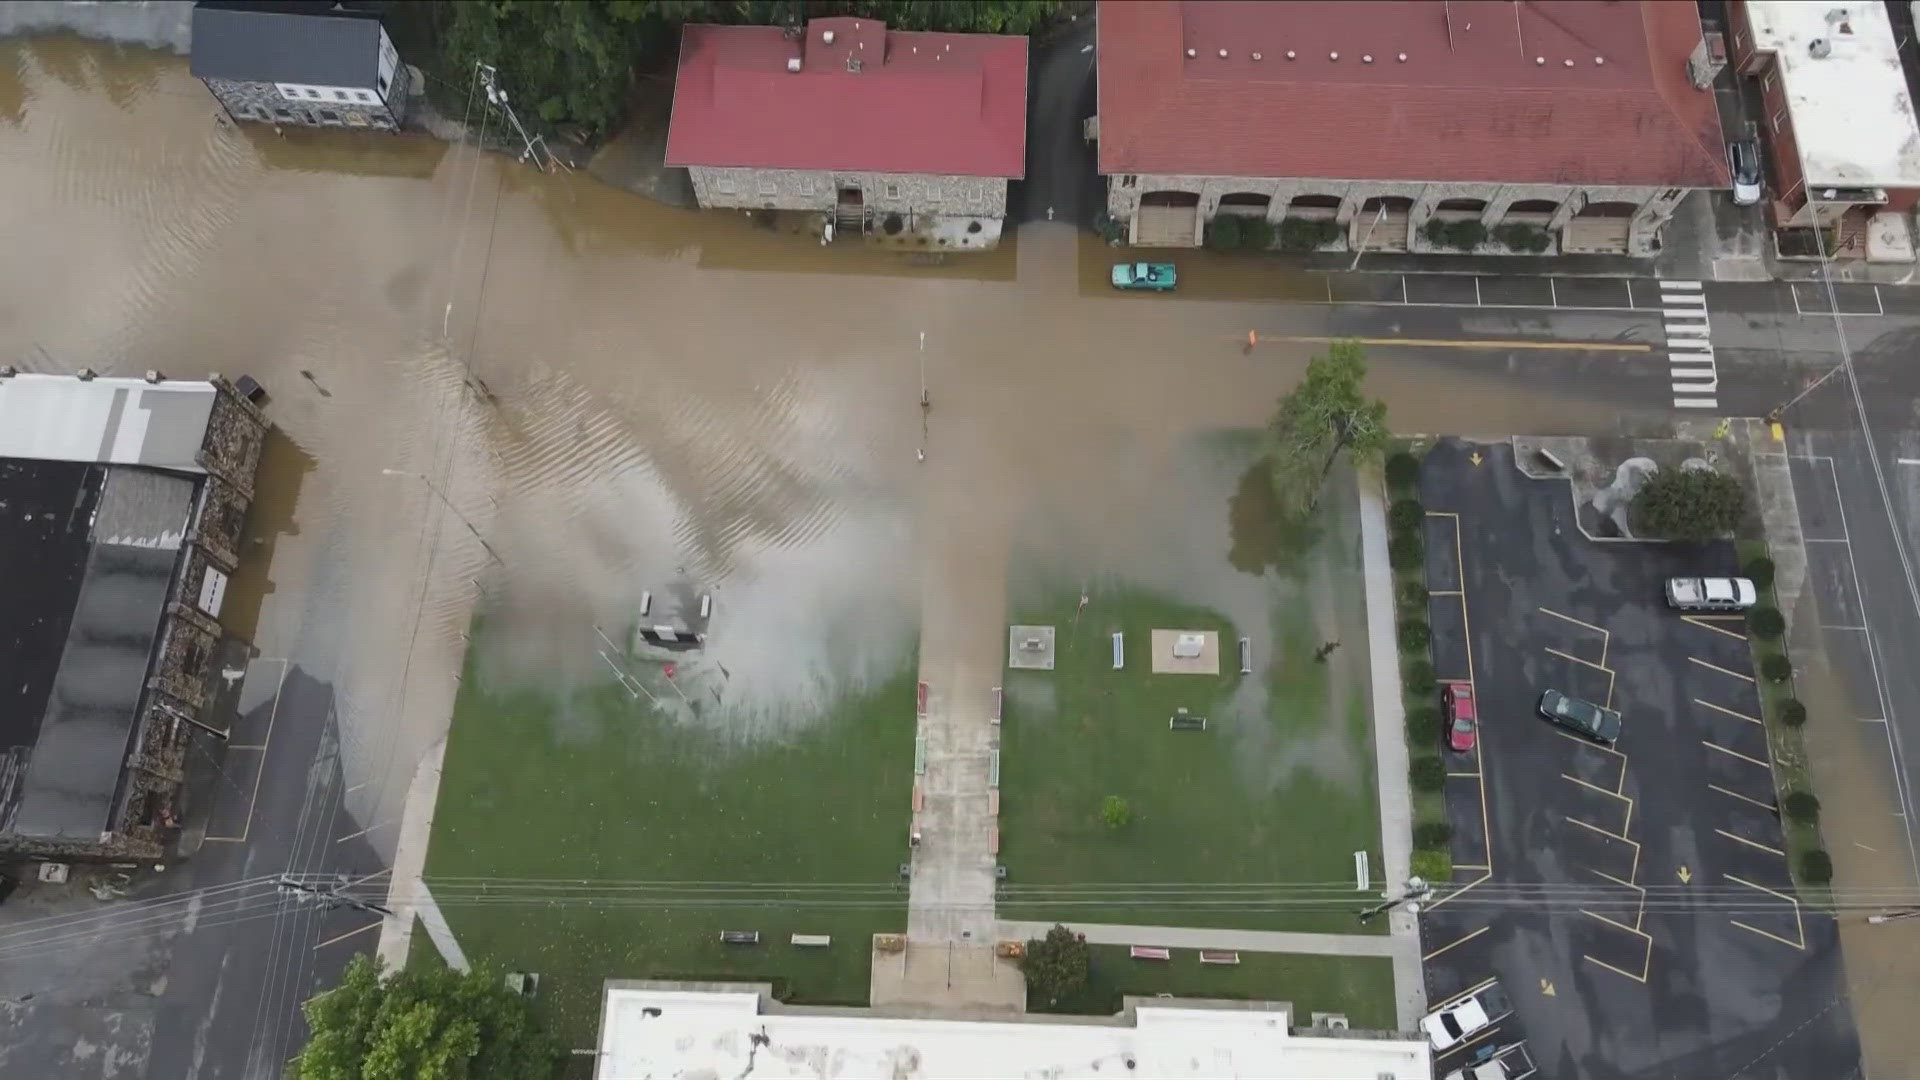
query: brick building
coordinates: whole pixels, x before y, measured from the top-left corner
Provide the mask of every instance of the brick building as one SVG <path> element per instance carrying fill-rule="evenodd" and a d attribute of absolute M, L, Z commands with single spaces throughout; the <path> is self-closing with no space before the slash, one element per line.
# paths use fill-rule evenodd
<path fill-rule="evenodd" d="M 220 379 L 200 383 L 0 373 L 0 506 L 0 558 L 35 572 L 0 577 L 0 669 L 9 674 L 0 690 L 0 852 L 57 859 L 152 859 L 160 856 L 169 830 L 178 820 L 187 749 L 208 703 L 228 577 L 237 566 L 240 539 L 268 424 L 258 409 Z"/>
<path fill-rule="evenodd" d="M 1887 10 L 1879 0 L 1827 3 L 1786 0 L 1742 0 L 1729 5 L 1730 52 L 1737 71 L 1757 82 L 1763 106 L 1759 135 L 1765 148 L 1767 208 L 1774 228 L 1812 242 L 1811 226 L 1838 226 L 1831 237 L 1821 238 L 1831 255 L 1865 255 L 1868 224 L 1876 215 L 1912 210 L 1920 200 L 1920 126 L 1916 126 L 1913 101 Z"/>
<path fill-rule="evenodd" d="M 1099 5 L 1097 167 L 1108 183 L 1108 211 L 1135 245 L 1195 246 L 1216 214 L 1253 215 L 1279 227 L 1290 221 L 1321 222 L 1322 246 L 1330 250 L 1437 251 L 1426 232 L 1428 221 L 1476 221 L 1489 232 L 1528 238 L 1547 252 L 1653 255 L 1663 226 L 1689 191 L 1730 186 L 1714 95 L 1689 76 L 1706 44 L 1695 5 L 1683 2 L 1586 0 L 1355 0 L 1351 2 L 1239 3 L 1222 0 L 1127 0 Z M 1491 235 L 1479 251 L 1510 250 Z"/>
<path fill-rule="evenodd" d="M 231 119 L 289 125 L 397 129 L 404 116 L 410 75 L 375 13 L 350 9 L 330 1 L 262 3 L 243 0 L 200 0 L 193 11 L 191 72 L 205 83 Z"/>
<path fill-rule="evenodd" d="M 687 25 L 683 33 L 665 163 L 688 168 L 701 207 L 818 212 L 839 231 L 923 232 L 953 239 L 952 247 L 992 247 L 1005 214 L 1008 181 L 1024 176 L 1028 55 L 1025 37 L 890 31 L 883 22 L 848 17 L 814 19 L 803 27 Z"/>

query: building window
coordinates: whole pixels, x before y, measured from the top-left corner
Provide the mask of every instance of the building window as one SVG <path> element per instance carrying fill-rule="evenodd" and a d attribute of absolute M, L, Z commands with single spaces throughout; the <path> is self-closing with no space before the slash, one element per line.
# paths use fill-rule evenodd
<path fill-rule="evenodd" d="M 1772 130 L 1776 133 L 1780 132 L 1785 114 L 1785 109 L 1775 113 L 1771 121 Z"/>
<path fill-rule="evenodd" d="M 936 203 L 941 201 L 943 197 L 943 193 L 937 184 L 928 186 L 924 193 L 924 200 L 930 203 Z"/>
<path fill-rule="evenodd" d="M 799 179 L 799 190 L 802 195 L 812 195 L 815 191 L 814 177 L 806 176 Z"/>
<path fill-rule="evenodd" d="M 715 184 L 716 190 L 723 194 L 735 194 L 737 190 L 736 182 L 733 176 L 729 174 L 721 174 L 715 177 Z"/>
<path fill-rule="evenodd" d="M 378 78 L 377 85 L 379 93 L 383 96 L 386 94 L 389 82 L 387 77 L 383 75 Z"/>
<path fill-rule="evenodd" d="M 294 118 L 292 111 L 284 108 L 278 108 L 274 110 L 274 115 L 277 120 L 285 122 L 292 122 Z"/>
<path fill-rule="evenodd" d="M 1124 188 L 1132 188 L 1136 186 L 1138 178 L 1136 175 L 1123 175 L 1121 186 Z"/>
<path fill-rule="evenodd" d="M 321 92 L 317 89 L 309 87 L 305 91 L 306 95 L 309 99 L 313 99 L 317 100 L 322 98 Z"/>
<path fill-rule="evenodd" d="M 1770 70 L 1762 79 L 1763 91 L 1770 92 L 1773 87 L 1773 83 L 1774 75 Z"/>
<path fill-rule="evenodd" d="M 759 191 L 762 196 L 773 196 L 777 194 L 777 182 L 775 178 L 768 176 L 762 178 L 759 185 Z"/>
<path fill-rule="evenodd" d="M 372 92 L 363 90 L 356 91 L 357 99 L 364 103 L 371 103 L 376 100 Z"/>
<path fill-rule="evenodd" d="M 900 191 L 898 183 L 888 182 L 885 187 L 887 199 L 896 200 L 900 198 Z"/>
<path fill-rule="evenodd" d="M 337 89 L 333 91 L 334 98 L 338 101 L 346 101 L 350 100 L 348 93 L 344 90 Z"/>
<path fill-rule="evenodd" d="M 339 114 L 330 110 L 321 110 L 320 115 L 323 121 L 329 123 L 338 123 L 340 119 Z"/>

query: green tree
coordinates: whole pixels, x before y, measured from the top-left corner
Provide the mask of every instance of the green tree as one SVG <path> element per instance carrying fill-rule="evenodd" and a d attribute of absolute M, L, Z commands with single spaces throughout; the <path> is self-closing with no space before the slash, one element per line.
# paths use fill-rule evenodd
<path fill-rule="evenodd" d="M 1053 1004 L 1084 989 L 1088 980 L 1090 949 L 1083 936 L 1057 924 L 1042 938 L 1028 940 L 1020 964 L 1028 989 Z"/>
<path fill-rule="evenodd" d="M 1647 479 L 1630 506 L 1630 517 L 1635 532 L 1643 536 L 1688 540 L 1714 539 L 1732 533 L 1746 516 L 1747 502 L 1744 490 L 1737 478 L 1710 469 L 1663 469 Z"/>
<path fill-rule="evenodd" d="M 1100 811 L 1100 818 L 1109 829 L 1118 830 L 1129 824 L 1132 818 L 1131 808 L 1125 799 L 1118 795 L 1108 795 L 1103 800 Z"/>
<path fill-rule="evenodd" d="M 1356 457 L 1367 457 L 1383 451 L 1388 439 L 1385 403 L 1365 396 L 1362 385 L 1366 370 L 1359 342 L 1345 340 L 1332 343 L 1325 355 L 1312 358 L 1302 381 L 1282 398 L 1267 433 L 1274 486 L 1282 507 L 1301 517 L 1311 513 L 1340 454 L 1344 451 Z"/>
<path fill-rule="evenodd" d="M 310 1040 L 294 1062 L 291 1074 L 299 1080 L 462 1080 L 505 1077 L 536 1079 L 556 1076 L 561 1059 L 558 1044 L 536 1024 L 528 999 L 504 987 L 499 972 L 483 968 L 467 974 L 441 968 L 422 971 L 402 970 L 383 980 L 379 962 L 363 954 L 350 962 L 338 987 L 305 1003 L 303 1010 L 311 1030 Z"/>

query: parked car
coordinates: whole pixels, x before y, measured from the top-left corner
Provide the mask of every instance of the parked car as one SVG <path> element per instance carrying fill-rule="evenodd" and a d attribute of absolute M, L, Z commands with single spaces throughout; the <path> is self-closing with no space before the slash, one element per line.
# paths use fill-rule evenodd
<path fill-rule="evenodd" d="M 1112 267 L 1111 283 L 1115 288 L 1128 290 L 1172 291 L 1176 284 L 1176 270 L 1174 264 L 1137 262 L 1117 264 Z"/>
<path fill-rule="evenodd" d="M 1503 1046 L 1487 1043 L 1476 1049 L 1462 1067 L 1447 1074 L 1446 1080 L 1525 1080 L 1538 1072 L 1523 1042 Z"/>
<path fill-rule="evenodd" d="M 1709 578 L 1676 577 L 1667 580 L 1665 590 L 1666 603 L 1671 607 L 1683 611 L 1711 611 L 1734 612 L 1749 610 L 1757 601 L 1757 589 L 1751 580 L 1744 578 L 1715 577 Z"/>
<path fill-rule="evenodd" d="M 1435 1052 L 1443 1052 L 1508 1016 L 1513 1011 L 1510 1000 L 1496 980 L 1477 992 L 1425 1016 L 1420 1022 Z"/>
<path fill-rule="evenodd" d="M 1729 143 L 1728 152 L 1732 183 L 1733 200 L 1736 205 L 1747 206 L 1759 202 L 1762 193 L 1759 154 L 1757 144 L 1749 139 Z"/>
<path fill-rule="evenodd" d="M 1477 720 L 1474 694 L 1471 682 L 1446 682 L 1442 694 L 1446 725 L 1446 737 L 1448 746 L 1453 751 L 1463 753 L 1471 751 L 1475 745 Z"/>
<path fill-rule="evenodd" d="M 1622 718 L 1619 712 L 1549 689 L 1543 693 L 1538 703 L 1538 710 L 1541 716 L 1584 737 L 1611 747 L 1618 739 L 1622 729 Z"/>

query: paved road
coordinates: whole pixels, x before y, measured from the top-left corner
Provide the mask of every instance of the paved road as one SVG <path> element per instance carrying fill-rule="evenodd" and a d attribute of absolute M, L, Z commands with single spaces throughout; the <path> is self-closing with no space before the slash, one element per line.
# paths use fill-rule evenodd
<path fill-rule="evenodd" d="M 1391 937 L 1376 935 L 1354 935 L 1089 923 L 1064 923 L 1070 929 L 1085 936 L 1090 943 L 1200 949 L 1239 950 L 1263 952 L 1389 957 L 1394 954 L 1395 942 Z M 1002 921 L 997 926 L 1001 939 L 1026 940 L 1043 937 L 1054 923 L 1027 921 Z"/>

